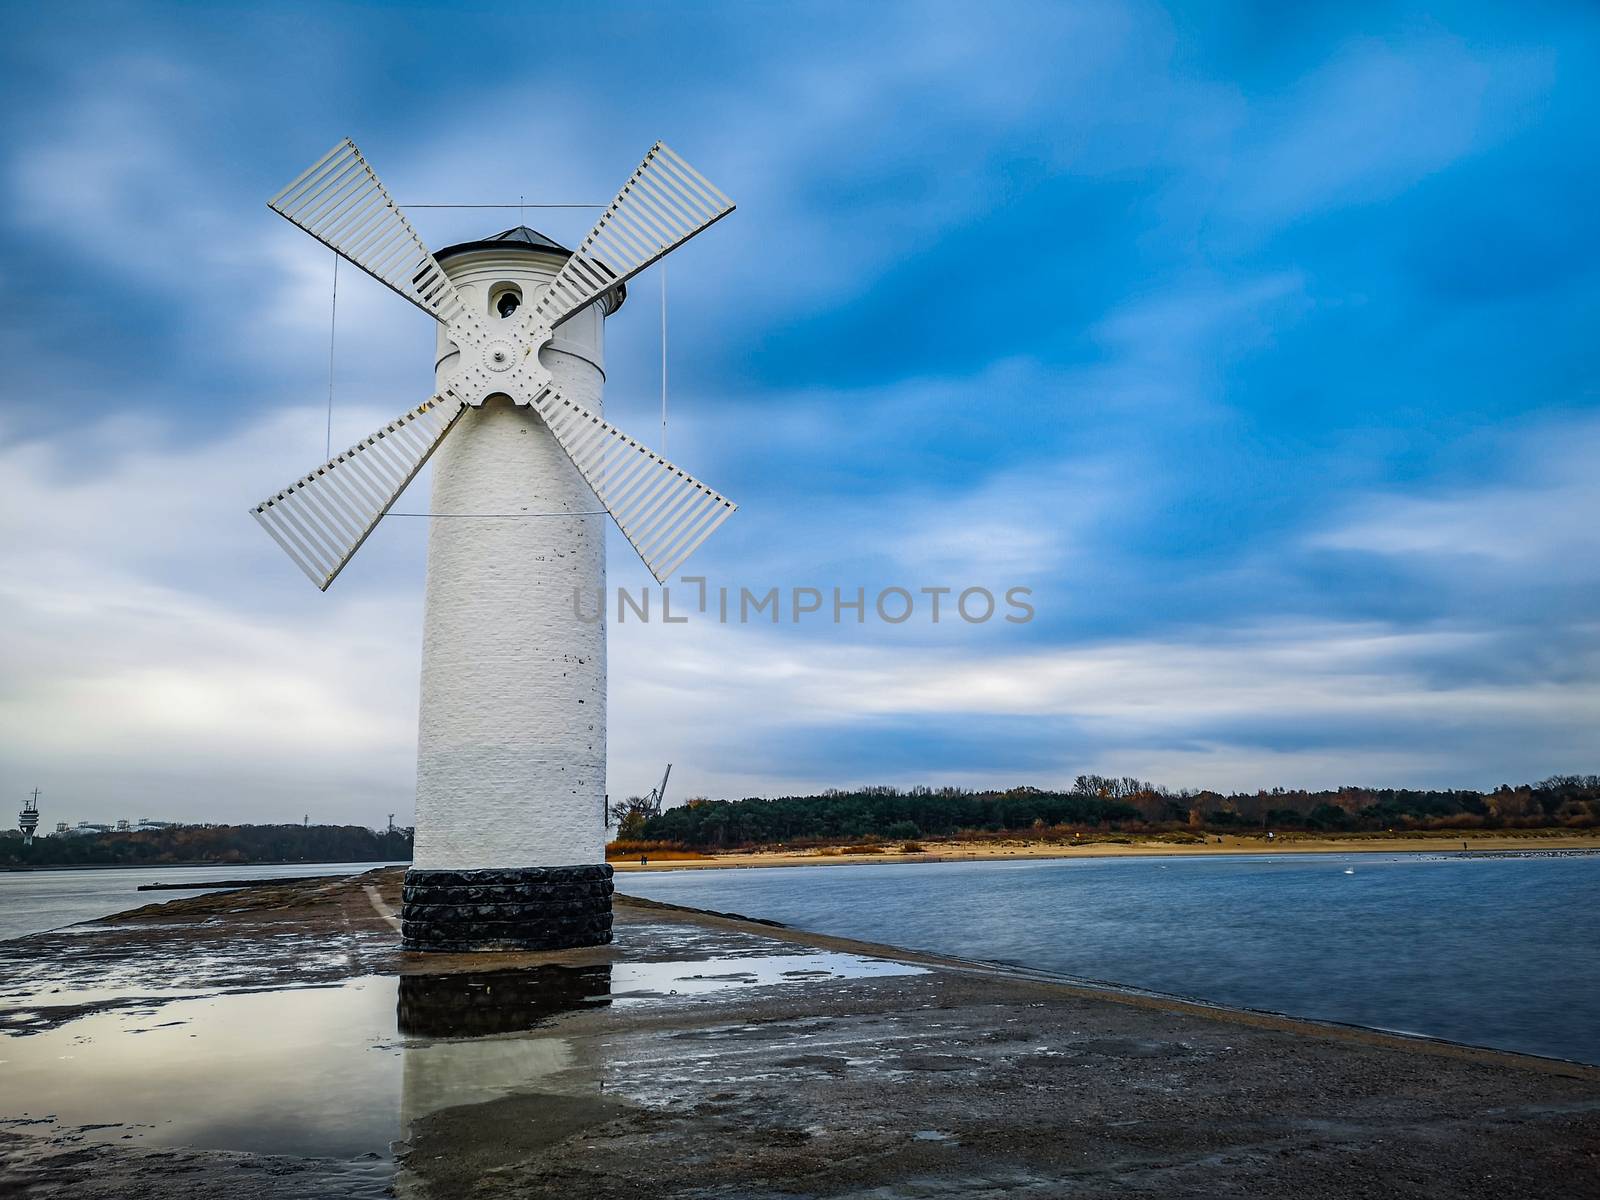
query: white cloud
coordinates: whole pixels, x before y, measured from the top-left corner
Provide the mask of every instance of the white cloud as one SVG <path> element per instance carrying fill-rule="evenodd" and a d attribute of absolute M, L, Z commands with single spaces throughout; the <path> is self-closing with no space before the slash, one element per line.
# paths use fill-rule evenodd
<path fill-rule="evenodd" d="M 1314 548 L 1373 554 L 1398 560 L 1411 569 L 1427 572 L 1479 571 L 1500 575 L 1512 588 L 1600 580 L 1600 476 L 1593 467 L 1600 454 L 1600 418 L 1583 416 L 1548 421 L 1525 431 L 1485 435 L 1494 448 L 1492 468 L 1469 482 L 1421 489 L 1423 494 L 1384 493 L 1357 498 L 1331 527 L 1313 533 L 1308 542 Z"/>
<path fill-rule="evenodd" d="M 1090 333 L 1133 364 L 1164 374 L 1198 371 L 1271 343 L 1273 336 L 1307 308 L 1303 278 L 1296 272 L 1282 272 L 1228 283 L 1198 282 L 1129 301 L 1096 324 Z"/>
<path fill-rule="evenodd" d="M 114 419 L 55 441 L 0 439 L 0 534 L 8 548 L 8 569 L 0 588 L 8 619 L 0 627 L 0 774 L 15 787 L 30 779 L 51 796 L 55 819 L 148 815 L 220 820 L 296 816 L 309 808 L 325 819 L 378 820 L 410 796 L 420 593 L 371 586 L 409 563 L 418 583 L 416 535 L 382 530 L 366 549 L 363 576 L 326 605 L 248 519 L 247 506 L 320 460 L 320 419 L 314 410 L 297 410 L 210 442 L 175 444 L 171 428 L 150 420 Z"/>
<path fill-rule="evenodd" d="M 868 537 L 906 577 L 909 587 L 923 582 L 996 587 L 1028 583 L 1053 576 L 1084 550 L 1083 541 L 1114 502 L 1115 468 L 1110 462 L 1089 459 L 1040 468 L 999 472 L 981 478 L 968 488 L 948 487 L 892 497 L 873 522 Z"/>
<path fill-rule="evenodd" d="M 773 741 L 890 718 L 896 726 L 959 729 L 964 721 L 988 717 L 1050 722 L 1076 730 L 1087 745 L 1061 745 L 1058 766 L 1034 782 L 1059 782 L 1084 769 L 1139 774 L 1173 784 L 1233 788 L 1285 785 L 1329 786 L 1358 780 L 1376 785 L 1494 784 L 1519 767 L 1530 777 L 1581 766 L 1600 715 L 1600 685 L 1592 672 L 1570 683 L 1451 681 L 1449 664 L 1494 645 L 1493 634 L 1469 631 L 1408 632 L 1377 624 L 1268 624 L 1167 637 L 1071 646 L 1030 646 L 1021 628 L 978 648 L 953 625 L 947 644 L 902 647 L 886 637 L 872 644 L 802 640 L 755 626 L 622 627 L 613 631 L 613 715 L 630 757 L 673 759 L 684 787 L 713 794 L 753 794 L 855 782 L 995 784 L 991 766 L 921 773 L 916 779 L 846 780 L 818 749 L 813 771 L 797 782 L 785 767 L 767 775 L 758 766 Z M 1600 638 L 1590 634 L 1588 655 L 1600 662 Z M 1396 734 L 1415 739 L 1397 747 Z"/>

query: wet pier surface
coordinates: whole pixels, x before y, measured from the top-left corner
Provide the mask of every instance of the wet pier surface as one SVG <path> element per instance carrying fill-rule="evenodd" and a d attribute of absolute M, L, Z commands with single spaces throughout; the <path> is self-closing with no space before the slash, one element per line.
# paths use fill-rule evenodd
<path fill-rule="evenodd" d="M 0 1196 L 39 1197 L 589 1197 L 1600 1196 L 1600 1069 L 1085 988 L 1029 974 L 641 904 L 619 903 L 615 945 L 552 955 L 420 956 L 401 954 L 387 907 L 398 903 L 398 870 L 348 880 L 299 881 L 154 905 L 104 921 L 0 944 Z"/>

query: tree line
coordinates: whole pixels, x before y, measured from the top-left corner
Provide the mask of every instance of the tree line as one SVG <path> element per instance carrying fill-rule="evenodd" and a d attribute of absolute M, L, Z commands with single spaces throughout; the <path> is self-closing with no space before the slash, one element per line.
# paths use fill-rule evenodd
<path fill-rule="evenodd" d="M 0 866 L 64 866 L 87 865 L 128 866 L 188 863 L 227 864 L 317 862 L 409 861 L 412 856 L 412 830 L 376 831 L 362 826 L 285 824 L 180 826 L 154 830 L 40 837 L 27 847 L 15 830 L 0 837 Z"/>
<path fill-rule="evenodd" d="M 621 833 L 626 840 L 705 850 L 878 839 L 901 840 L 974 834 L 1065 836 L 1087 832 L 1157 833 L 1184 829 L 1212 833 L 1257 831 L 1352 832 L 1557 828 L 1600 829 L 1600 775 L 1562 775 L 1524 786 L 1504 785 L 1491 791 L 1345 788 L 1317 791 L 1278 788 L 1247 793 L 1168 789 L 1136 778 L 1080 775 L 1067 791 L 1024 787 L 996 790 L 871 787 L 810 795 L 720 800 L 696 799 L 647 817 L 644 810 L 628 810 Z M 410 861 L 412 830 L 377 831 L 361 826 L 283 824 L 180 826 L 157 830 L 41 837 L 25 848 L 17 831 L 0 834 L 0 866 L 45 866 Z"/>
<path fill-rule="evenodd" d="M 1174 791 L 1136 778 L 1079 775 L 1070 790 L 1054 791 L 1031 787 L 991 790 L 874 787 L 801 796 L 691 801 L 636 823 L 629 837 L 701 850 L 875 838 L 906 839 L 964 834 L 1067 834 L 1086 831 L 1159 832 L 1183 829 L 1213 833 L 1276 830 L 1337 832 L 1564 827 L 1582 829 L 1600 827 L 1600 776 L 1556 776 L 1533 785 L 1503 786 L 1492 791 L 1343 788 L 1319 791 L 1281 789 L 1226 794 L 1207 790 Z"/>

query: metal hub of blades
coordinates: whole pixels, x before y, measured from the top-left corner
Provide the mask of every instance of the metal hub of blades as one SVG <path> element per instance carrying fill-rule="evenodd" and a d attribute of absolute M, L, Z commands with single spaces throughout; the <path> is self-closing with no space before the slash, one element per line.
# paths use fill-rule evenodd
<path fill-rule="evenodd" d="M 442 395 L 434 396 L 251 510 L 257 520 L 319 589 L 329 586 L 466 409 L 500 393 L 534 408 L 656 579 L 664 582 L 736 508 L 732 502 L 563 395 L 537 357 L 560 324 L 735 209 L 732 202 L 671 149 L 658 141 L 509 337 L 471 310 L 354 144 L 344 140 L 269 202 L 269 207 L 444 324 L 461 358 Z"/>
<path fill-rule="evenodd" d="M 446 384 L 449 391 L 468 406 L 481 406 L 490 395 L 504 394 L 520 405 L 530 405 L 534 398 L 549 382 L 549 374 L 539 362 L 536 345 L 503 337 L 485 338 L 481 326 L 469 327 L 451 327 L 448 337 L 459 353 L 458 361 Z"/>
<path fill-rule="evenodd" d="M 497 341 L 486 345 L 484 353 L 485 366 L 492 372 L 505 372 L 513 367 L 515 350 L 507 343 Z"/>

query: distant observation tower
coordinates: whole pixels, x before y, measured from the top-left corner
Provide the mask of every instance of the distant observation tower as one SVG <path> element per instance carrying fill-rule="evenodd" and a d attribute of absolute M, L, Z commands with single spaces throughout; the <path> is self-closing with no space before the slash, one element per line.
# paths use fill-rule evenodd
<path fill-rule="evenodd" d="M 26 801 L 19 814 L 19 828 L 22 834 L 24 847 L 32 844 L 40 819 L 38 808 L 39 789 L 35 788 L 32 794 Z"/>

